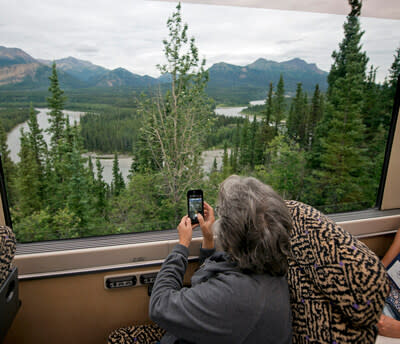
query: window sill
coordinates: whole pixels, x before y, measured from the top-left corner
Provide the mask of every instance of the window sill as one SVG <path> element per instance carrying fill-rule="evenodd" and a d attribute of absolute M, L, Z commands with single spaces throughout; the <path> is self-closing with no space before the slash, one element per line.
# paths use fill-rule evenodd
<path fill-rule="evenodd" d="M 61 275 L 66 272 L 77 273 L 134 267 L 138 265 L 160 264 L 179 241 L 176 229 L 153 232 L 136 233 L 77 239 L 17 244 L 17 253 L 13 263 L 18 267 L 21 278 L 32 276 Z M 335 214 L 330 214 L 329 217 L 358 238 L 366 238 L 390 234 L 396 231 L 400 226 L 400 209 L 380 211 L 375 208 L 361 211 Z M 193 231 L 193 239 L 190 249 L 190 255 L 194 257 L 198 255 L 200 245 L 202 240 L 200 228 Z"/>

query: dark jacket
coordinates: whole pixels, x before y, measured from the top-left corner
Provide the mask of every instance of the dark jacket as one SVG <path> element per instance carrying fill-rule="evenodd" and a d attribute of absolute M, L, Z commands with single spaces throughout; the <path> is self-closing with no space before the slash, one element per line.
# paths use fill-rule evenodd
<path fill-rule="evenodd" d="M 166 335 L 162 338 L 161 343 L 198 343 L 217 344 L 252 343 L 291 343 L 291 316 L 288 287 L 286 277 L 274 277 L 266 274 L 260 275 L 243 273 L 235 264 L 230 261 L 225 253 L 202 249 L 200 253 L 200 261 L 206 260 L 192 278 L 192 288 L 183 288 L 183 277 L 187 266 L 188 249 L 184 246 L 178 244 L 166 259 L 157 277 L 150 301 L 150 318 L 167 331 Z"/>

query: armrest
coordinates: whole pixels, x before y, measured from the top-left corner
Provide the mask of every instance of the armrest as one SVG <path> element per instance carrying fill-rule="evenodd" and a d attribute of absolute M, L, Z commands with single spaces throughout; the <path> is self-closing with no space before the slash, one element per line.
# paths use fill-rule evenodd
<path fill-rule="evenodd" d="M 19 299 L 18 288 L 18 272 L 17 268 L 13 268 L 7 278 L 4 282 L 0 287 L 0 343 L 2 342 L 16 315 L 21 304 Z"/>

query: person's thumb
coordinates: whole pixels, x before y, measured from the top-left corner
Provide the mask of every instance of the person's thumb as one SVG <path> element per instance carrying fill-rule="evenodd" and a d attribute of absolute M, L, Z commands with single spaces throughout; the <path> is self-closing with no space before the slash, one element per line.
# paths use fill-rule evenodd
<path fill-rule="evenodd" d="M 198 213 L 197 216 L 200 226 L 203 226 L 204 224 L 204 219 L 201 213 Z"/>

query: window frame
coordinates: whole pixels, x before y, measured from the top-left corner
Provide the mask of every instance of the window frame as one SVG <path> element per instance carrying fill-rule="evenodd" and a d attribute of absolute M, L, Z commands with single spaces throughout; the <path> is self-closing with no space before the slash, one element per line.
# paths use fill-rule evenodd
<path fill-rule="evenodd" d="M 17 243 L 17 251 L 15 262 L 19 269 L 21 279 L 27 279 L 44 278 L 81 273 L 92 273 L 98 271 L 106 271 L 159 264 L 171 251 L 178 241 L 177 231 L 173 229 L 161 231 L 110 235 L 110 236 L 58 240 L 35 243 Z M 390 188 L 394 178 L 387 178 L 387 170 L 391 159 L 400 159 L 400 155 L 395 157 L 391 154 L 399 119 L 400 95 L 400 77 L 399 77 L 390 130 L 386 148 L 385 158 L 377 202 L 377 208 L 360 211 L 334 214 L 328 215 L 345 229 L 360 239 L 378 237 L 384 235 L 392 236 L 400 226 L 400 209 L 382 210 L 380 206 L 384 195 L 385 188 Z M 201 232 L 198 228 L 193 234 L 193 240 L 190 249 L 191 259 L 196 259 L 201 243 Z M 8 204 L 4 191 L 1 193 L 3 204 Z M 7 206 L 5 216 L 11 220 Z M 51 248 L 58 246 L 57 251 Z M 400 202 L 400 195 L 397 200 Z"/>
<path fill-rule="evenodd" d="M 7 195 L 7 191 L 5 181 L 5 177 L 3 169 L 2 160 L 2 156 L 0 153 L 0 225 L 5 225 L 11 228 L 12 228 L 12 222 L 9 207 Z"/>
<path fill-rule="evenodd" d="M 90 272 L 108 269 L 115 269 L 155 264 L 159 264 L 173 248 L 178 241 L 177 231 L 174 229 L 160 231 L 110 235 L 108 236 L 68 239 L 30 243 L 17 243 L 17 251 L 14 263 L 19 267 L 21 278 L 29 278 L 76 273 Z M 400 137 L 399 126 L 400 92 L 400 77 L 399 75 L 393 108 L 391 123 L 388 135 L 380 183 L 377 195 L 376 207 L 370 215 L 365 215 L 370 210 L 327 215 L 351 233 L 360 238 L 365 238 L 383 235 L 392 235 L 400 225 L 400 208 L 400 193 L 400 189 L 396 198 L 397 206 L 392 207 L 393 211 L 383 210 L 391 208 L 383 205 L 387 196 L 384 191 L 393 188 L 395 178 L 389 176 L 390 163 L 395 159 L 400 162 L 400 154 L 395 155 L 392 149 L 396 138 Z M 3 167 L 0 158 L 0 226 L 2 222 L 12 228 L 12 222 L 7 199 Z M 192 259 L 196 258 L 201 242 L 201 231 L 195 230 L 193 234 L 193 242 L 190 248 Z M 377 225 L 379 230 L 373 231 Z M 347 215 L 347 219 L 342 218 Z"/>

